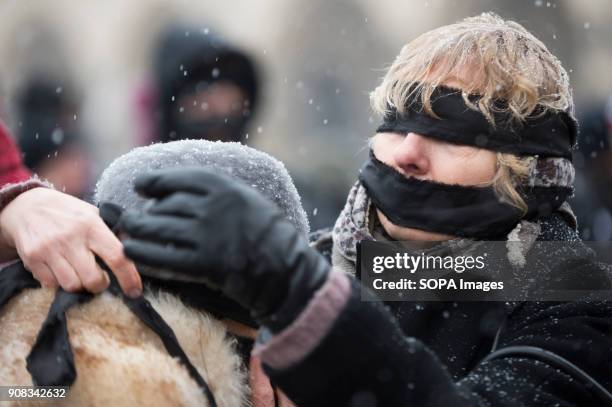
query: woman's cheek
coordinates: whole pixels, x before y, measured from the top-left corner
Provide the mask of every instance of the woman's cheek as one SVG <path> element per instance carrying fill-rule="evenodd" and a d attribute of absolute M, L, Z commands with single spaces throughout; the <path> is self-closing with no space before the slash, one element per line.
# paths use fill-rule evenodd
<path fill-rule="evenodd" d="M 477 185 L 487 183 L 493 180 L 495 172 L 495 153 L 489 151 L 471 147 L 455 146 L 447 146 L 450 148 L 438 149 L 432 160 L 432 174 L 435 181 L 443 183 L 466 185 Z"/>

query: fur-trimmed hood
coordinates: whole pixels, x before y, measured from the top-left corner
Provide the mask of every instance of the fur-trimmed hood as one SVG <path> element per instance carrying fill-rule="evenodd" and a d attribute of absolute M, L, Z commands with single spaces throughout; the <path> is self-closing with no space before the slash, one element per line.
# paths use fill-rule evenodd
<path fill-rule="evenodd" d="M 121 299 L 104 292 L 88 303 L 70 309 L 67 313 L 68 329 L 77 371 L 77 379 L 68 392 L 68 397 L 53 404 L 64 406 L 132 406 L 136 405 L 207 406 L 208 402 L 201 389 L 179 362 L 168 354 L 157 335 L 146 327 L 126 306 Z M 247 371 L 236 349 L 236 342 L 229 336 L 223 323 L 202 312 L 187 307 L 172 295 L 161 292 L 157 294 L 147 293 L 146 298 L 173 330 L 182 348 L 212 391 L 218 406 L 234 406 L 249 405 L 250 393 Z M 55 290 L 49 288 L 26 289 L 0 310 L 0 383 L 24 386 L 32 385 L 30 373 L 26 369 L 26 359 L 55 294 Z"/>

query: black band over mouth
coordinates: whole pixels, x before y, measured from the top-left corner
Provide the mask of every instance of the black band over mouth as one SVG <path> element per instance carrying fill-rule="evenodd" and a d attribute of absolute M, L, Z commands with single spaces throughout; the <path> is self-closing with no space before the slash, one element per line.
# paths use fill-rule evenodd
<path fill-rule="evenodd" d="M 548 216 L 560 206 L 572 192 L 572 187 L 524 187 L 519 191 L 527 205 L 527 213 L 523 213 L 515 207 L 499 199 L 491 186 L 483 187 L 441 184 L 436 182 L 416 179 L 412 177 L 406 177 L 393 168 L 378 160 L 370 149 L 370 157 L 360 171 L 359 180 L 366 190 L 373 204 L 393 223 L 400 226 L 463 237 L 492 239 L 504 236 L 514 228 L 520 219 L 532 219 Z"/>
<path fill-rule="evenodd" d="M 494 127 L 482 113 L 469 107 L 465 102 L 459 90 L 441 86 L 436 88 L 431 97 L 431 105 L 434 112 L 439 118 L 432 117 L 425 112 L 419 98 L 409 105 L 404 114 L 399 114 L 396 109 L 391 108 L 384 121 L 378 128 L 377 132 L 386 132 L 403 133 L 414 132 L 425 136 L 460 145 L 467 145 L 494 151 L 519 155 L 535 155 L 543 157 L 561 157 L 571 159 L 571 152 L 576 140 L 578 129 L 577 121 L 568 112 L 538 109 L 522 123 L 515 123 L 508 112 L 493 112 Z M 469 97 L 471 101 L 476 101 L 478 96 L 473 95 Z M 499 101 L 499 107 L 503 108 L 504 102 Z"/>

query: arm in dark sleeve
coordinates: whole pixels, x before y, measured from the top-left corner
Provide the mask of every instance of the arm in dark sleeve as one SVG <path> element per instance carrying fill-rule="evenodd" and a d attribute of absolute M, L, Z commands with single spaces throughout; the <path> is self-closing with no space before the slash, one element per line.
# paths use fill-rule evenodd
<path fill-rule="evenodd" d="M 478 364 L 470 373 L 457 382 L 453 381 L 443 364 L 433 352 L 419 340 L 404 336 L 395 319 L 381 303 L 362 300 L 359 283 L 343 275 L 350 282 L 347 296 L 331 325 L 322 327 L 307 318 L 310 310 L 319 311 L 318 316 L 325 319 L 315 305 L 326 301 L 325 295 L 320 295 L 312 301 L 295 323 L 263 346 L 259 351 L 266 371 L 274 384 L 278 386 L 300 406 L 345 405 L 363 405 L 392 406 L 396 405 L 435 406 L 490 406 L 543 405 L 599 405 L 582 383 L 571 378 L 564 372 L 536 359 L 523 357 L 506 357 Z M 533 324 L 525 321 L 525 314 L 519 315 L 500 343 L 543 346 L 551 340 L 550 324 L 560 324 L 566 326 L 557 334 L 566 335 L 553 341 L 566 358 L 571 348 L 586 342 L 594 330 L 576 328 L 575 316 L 584 314 L 585 309 L 571 313 L 567 321 L 560 321 L 542 313 L 542 319 L 534 323 L 539 327 L 532 331 Z M 610 351 L 610 342 L 600 338 L 599 348 Z M 609 319 L 606 312 L 599 312 L 600 323 Z M 569 331 L 582 337 L 583 341 L 576 337 L 567 338 Z M 305 351 L 300 354 L 300 344 L 304 344 Z M 330 288 L 326 283 L 320 291 Z M 319 340 L 312 340 L 320 334 Z"/>

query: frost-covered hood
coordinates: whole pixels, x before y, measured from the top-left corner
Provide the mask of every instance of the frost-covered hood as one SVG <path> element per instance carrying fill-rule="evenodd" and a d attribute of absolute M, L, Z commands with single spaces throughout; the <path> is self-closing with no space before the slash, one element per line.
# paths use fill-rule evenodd
<path fill-rule="evenodd" d="M 184 167 L 208 167 L 237 178 L 256 189 L 281 209 L 287 218 L 303 236 L 307 236 L 309 229 L 309 223 L 300 198 L 291 178 L 283 163 L 269 155 L 253 148 L 234 142 L 212 142 L 204 140 L 181 140 L 172 142 L 155 144 L 149 146 L 136 148 L 113 161 L 101 176 L 96 186 L 95 203 L 109 201 L 119 205 L 124 209 L 135 210 L 142 210 L 146 201 L 135 193 L 133 189 L 134 181 L 138 176 L 157 169 Z"/>

